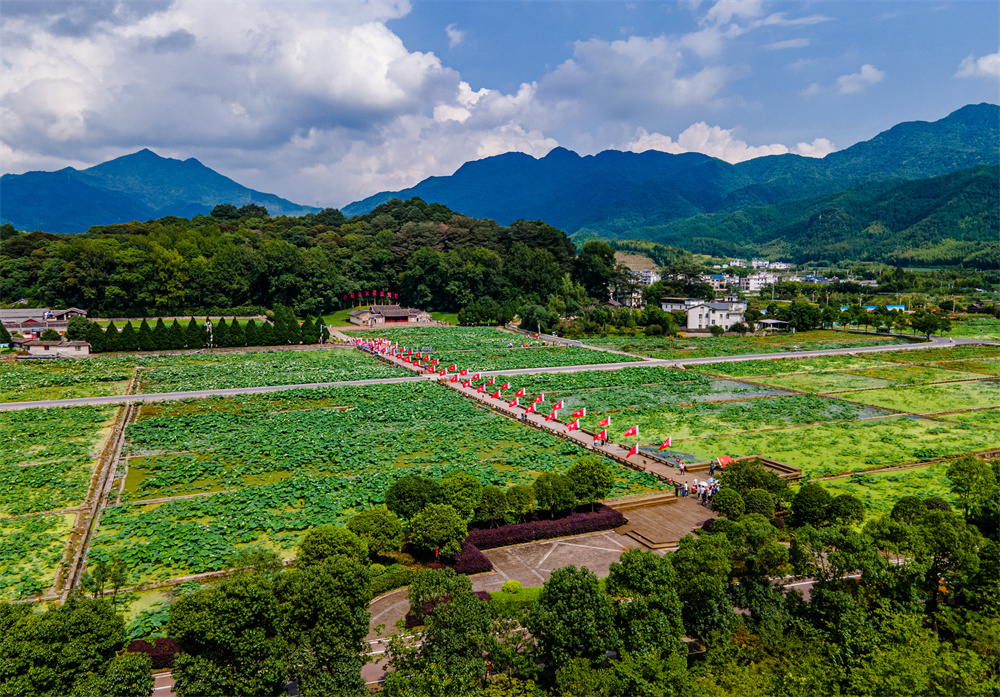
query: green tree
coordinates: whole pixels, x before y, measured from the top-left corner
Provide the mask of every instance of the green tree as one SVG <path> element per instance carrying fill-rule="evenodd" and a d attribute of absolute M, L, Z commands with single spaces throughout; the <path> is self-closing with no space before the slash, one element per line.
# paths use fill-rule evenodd
<path fill-rule="evenodd" d="M 212 334 L 211 333 L 213 347 L 226 348 L 231 346 L 229 334 L 229 325 L 223 316 L 218 322 L 213 323 Z"/>
<path fill-rule="evenodd" d="M 414 516 L 410 522 L 410 539 L 413 544 L 429 552 L 434 552 L 446 557 L 453 557 L 461 551 L 461 545 L 468 533 L 466 522 L 453 506 L 445 504 L 430 504 Z"/>
<path fill-rule="evenodd" d="M 738 492 L 733 489 L 723 487 L 713 495 L 711 503 L 712 510 L 724 515 L 726 518 L 733 519 L 739 518 L 745 512 L 745 504 L 743 499 Z"/>
<path fill-rule="evenodd" d="M 171 606 L 170 618 L 164 631 L 176 639 L 180 648 L 172 672 L 175 681 L 174 692 L 180 697 L 200 695 L 275 695 L 283 689 L 287 676 L 287 644 L 281 636 L 282 622 L 280 602 L 274 591 L 274 581 L 260 574 L 242 573 L 228 579 L 217 586 L 182 596 Z"/>
<path fill-rule="evenodd" d="M 139 345 L 137 332 L 133 328 L 130 322 L 127 322 L 120 333 L 117 338 L 116 346 L 117 350 L 127 352 L 133 352 L 139 350 Z"/>
<path fill-rule="evenodd" d="M 969 517 L 970 509 L 997 488 L 997 480 L 994 472 L 985 461 L 973 456 L 966 456 L 951 463 L 945 473 L 951 485 L 952 492 L 957 495 L 964 508 L 965 517 Z"/>
<path fill-rule="evenodd" d="M 493 522 L 502 521 L 505 517 L 508 510 L 508 501 L 503 488 L 492 485 L 483 488 L 480 506 L 479 505 L 478 515 L 480 519 Z"/>
<path fill-rule="evenodd" d="M 188 349 L 201 349 L 205 347 L 207 340 L 207 333 L 203 325 L 199 325 L 196 321 L 194 317 L 191 317 L 186 328 L 186 345 Z"/>
<path fill-rule="evenodd" d="M 828 509 L 831 499 L 829 492 L 818 483 L 810 482 L 801 486 L 792 501 L 793 516 L 796 525 L 810 525 L 817 526 L 826 522 L 828 518 Z"/>
<path fill-rule="evenodd" d="M 72 317 L 68 320 L 66 334 L 66 339 L 72 341 L 86 341 L 90 322 L 86 317 L 77 315 Z M 3 342 L 1 334 L 0 336 L 0 343 Z"/>
<path fill-rule="evenodd" d="M 88 322 L 85 340 L 89 342 L 91 346 L 91 352 L 96 353 L 104 352 L 108 350 L 105 338 L 105 331 L 95 322 Z"/>
<path fill-rule="evenodd" d="M 145 653 L 124 653 L 111 660 L 106 669 L 106 674 L 101 681 L 99 694 L 103 697 L 148 697 L 152 694 L 155 681 L 152 672 L 152 666 L 151 657 Z M 93 693 L 85 691 L 88 696 Z"/>
<path fill-rule="evenodd" d="M 387 490 L 385 496 L 385 502 L 388 509 L 405 519 L 410 519 L 428 505 L 443 502 L 443 494 L 440 486 L 437 482 L 418 475 L 407 475 L 395 481 Z"/>
<path fill-rule="evenodd" d="M 121 351 L 120 334 L 114 322 L 110 322 L 104 331 L 104 346 L 103 350 L 106 352 L 114 352 Z"/>
<path fill-rule="evenodd" d="M 469 521 L 473 516 L 474 512 L 480 505 L 482 498 L 483 488 L 479 479 L 473 475 L 460 471 L 455 471 L 441 479 L 440 484 L 444 501 L 457 510 L 462 517 Z"/>
<path fill-rule="evenodd" d="M 574 484 L 567 476 L 549 472 L 543 472 L 536 479 L 532 486 L 538 506 L 541 510 L 546 510 L 554 514 L 559 511 L 565 511 L 574 507 L 577 502 Z"/>
<path fill-rule="evenodd" d="M 331 525 L 322 525 L 310 529 L 305 535 L 299 545 L 299 554 L 295 564 L 300 569 L 318 564 L 328 559 L 338 556 L 344 556 L 355 560 L 361 563 L 367 563 L 368 553 L 367 544 L 356 534 L 349 529 Z"/>
<path fill-rule="evenodd" d="M 145 317 L 142 319 L 137 334 L 138 350 L 148 352 L 157 350 L 152 330 Z"/>
<path fill-rule="evenodd" d="M 745 511 L 748 514 L 756 513 L 761 515 L 768 519 L 773 518 L 775 513 L 774 495 L 770 491 L 758 488 L 749 490 L 744 497 Z"/>
<path fill-rule="evenodd" d="M 244 329 L 245 337 L 245 345 L 249 347 L 262 345 L 258 327 L 254 319 L 249 319 L 246 324 Z"/>
<path fill-rule="evenodd" d="M 608 596 L 600 590 L 596 576 L 587 569 L 570 565 L 553 571 L 548 581 L 544 584 L 538 600 L 525 618 L 525 626 L 537 643 L 536 657 L 550 672 L 576 658 L 586 659 L 594 663 L 603 659 L 606 651 L 618 645 L 614 608 Z"/>
<path fill-rule="evenodd" d="M 161 317 L 158 318 L 152 331 L 152 343 L 155 347 L 155 350 L 169 350 L 173 348 L 172 343 L 172 337 L 168 328 Z"/>
<path fill-rule="evenodd" d="M 46 328 L 41 334 L 39 338 L 43 341 L 62 341 L 63 337 L 55 330 L 50 328 Z"/>
<path fill-rule="evenodd" d="M 362 511 L 351 518 L 347 523 L 347 528 L 367 544 L 370 553 L 381 554 L 388 552 L 398 552 L 402 546 L 404 537 L 403 525 L 399 518 L 391 511 L 381 508 L 371 508 Z"/>
<path fill-rule="evenodd" d="M 566 476 L 572 481 L 574 493 L 578 501 L 582 503 L 590 503 L 593 509 L 595 503 L 609 496 L 614 484 L 614 477 L 603 459 L 591 457 L 586 457 L 578 460 L 567 472 Z"/>
<path fill-rule="evenodd" d="M 228 342 L 231 347 L 241 347 L 246 346 L 245 329 L 235 318 L 229 326 L 228 337 Z"/>
<path fill-rule="evenodd" d="M 897 500 L 892 509 L 890 515 L 892 519 L 908 524 L 914 524 L 920 521 L 924 516 L 927 510 L 920 498 L 915 496 L 904 496 Z"/>
<path fill-rule="evenodd" d="M 124 647 L 126 638 L 124 621 L 107 600 L 83 598 L 72 593 L 64 605 L 51 607 L 45 612 L 36 611 L 29 605 L 0 604 L 0 695 L 40 695 L 44 697 L 60 697 L 74 693 L 74 684 L 86 681 L 88 673 L 103 676 L 116 652 Z"/>
<path fill-rule="evenodd" d="M 534 508 L 536 498 L 534 487 L 527 485 L 514 485 L 506 490 L 505 494 L 509 509 L 515 516 L 519 519 L 531 512 Z"/>
<path fill-rule="evenodd" d="M 848 525 L 863 522 L 865 515 L 865 508 L 863 502 L 854 495 L 846 493 L 833 497 L 830 501 L 827 511 L 827 516 L 829 520 L 835 523 Z"/>
<path fill-rule="evenodd" d="M 4 325 L 0 322 L 0 344 L 7 344 L 9 345 L 12 340 L 12 337 L 9 332 Z"/>

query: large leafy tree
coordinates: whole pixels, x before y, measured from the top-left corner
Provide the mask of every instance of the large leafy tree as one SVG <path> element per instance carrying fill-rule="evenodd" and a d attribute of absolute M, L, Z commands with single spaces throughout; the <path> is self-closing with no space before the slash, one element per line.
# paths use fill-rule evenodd
<path fill-rule="evenodd" d="M 445 504 L 430 504 L 418 513 L 411 519 L 409 537 L 411 542 L 424 550 L 447 557 L 452 557 L 461 551 L 461 545 L 468 533 L 466 522 L 453 506 Z"/>
<path fill-rule="evenodd" d="M 579 502 L 593 504 L 605 498 L 610 494 L 614 484 L 614 477 L 604 460 L 597 458 L 582 458 L 567 471 L 566 477 L 571 480 L 576 497 Z"/>

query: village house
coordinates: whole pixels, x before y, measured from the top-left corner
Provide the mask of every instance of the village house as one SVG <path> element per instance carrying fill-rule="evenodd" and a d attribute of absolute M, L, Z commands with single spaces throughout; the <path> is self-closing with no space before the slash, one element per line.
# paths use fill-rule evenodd
<path fill-rule="evenodd" d="M 687 330 L 692 331 L 706 331 L 712 326 L 720 326 L 727 331 L 733 324 L 745 322 L 745 314 L 747 307 L 747 302 L 734 296 L 728 296 L 721 301 L 699 301 L 688 308 L 687 321 Z"/>
<path fill-rule="evenodd" d="M 13 335 L 34 336 L 36 337 L 47 329 L 53 329 L 61 334 L 65 333 L 70 318 L 76 316 L 86 316 L 86 311 L 79 308 L 75 307 L 61 310 L 52 310 L 48 308 L 8 309 L 0 309 L 0 323 Z"/>
<path fill-rule="evenodd" d="M 76 358 L 90 355 L 90 343 L 83 341 L 43 341 L 36 339 L 15 339 L 11 343 L 11 347 L 16 351 L 27 351 L 31 357 L 44 358 Z"/>
<path fill-rule="evenodd" d="M 349 321 L 354 324 L 362 326 L 375 326 L 384 324 L 401 323 L 431 322 L 432 318 L 429 312 L 413 308 L 403 308 L 398 305 L 375 305 L 365 308 L 359 308 L 348 313 Z"/>

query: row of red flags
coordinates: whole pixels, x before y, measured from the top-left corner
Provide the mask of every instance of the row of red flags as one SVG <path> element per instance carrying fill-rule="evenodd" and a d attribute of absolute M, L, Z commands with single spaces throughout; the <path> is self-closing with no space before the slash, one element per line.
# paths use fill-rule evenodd
<path fill-rule="evenodd" d="M 436 372 L 442 377 L 454 372 L 451 376 L 451 382 L 458 382 L 461 377 L 469 377 L 461 382 L 463 388 L 476 387 L 477 393 L 485 393 L 488 386 L 494 386 L 496 378 L 492 376 L 483 384 L 476 386 L 472 382 L 482 379 L 479 372 L 470 375 L 468 369 L 459 369 L 455 363 L 439 370 L 439 359 L 433 359 L 429 353 L 425 354 L 384 338 L 354 340 L 354 346 L 384 355 L 390 355 L 409 362 L 417 368 L 425 368 L 429 372 Z M 587 416 L 586 406 L 572 412 L 573 421 L 566 423 L 567 431 L 580 430 L 580 419 Z M 593 437 L 595 442 L 608 439 L 607 427 L 611 426 L 611 418 L 607 417 L 597 423 L 603 429 Z M 544 393 L 538 395 L 524 407 L 526 413 L 537 413 L 537 405 L 544 402 Z M 508 403 L 508 407 L 521 407 L 520 398 L 526 396 L 526 390 L 523 388 L 516 390 L 513 400 Z M 545 421 L 558 420 L 558 411 L 564 408 L 563 401 L 553 404 L 552 412 L 545 417 Z M 503 399 L 502 390 L 511 389 L 511 384 L 505 381 L 490 397 L 494 399 Z M 624 431 L 623 437 L 639 436 L 639 425 L 634 425 Z M 671 447 L 671 439 L 669 436 L 657 449 L 661 451 Z M 627 457 L 638 454 L 638 443 L 629 450 Z"/>

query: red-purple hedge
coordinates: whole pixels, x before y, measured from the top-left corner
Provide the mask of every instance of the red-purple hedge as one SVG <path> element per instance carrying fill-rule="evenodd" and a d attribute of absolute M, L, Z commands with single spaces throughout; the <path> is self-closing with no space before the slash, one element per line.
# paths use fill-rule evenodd
<path fill-rule="evenodd" d="M 153 671 L 173 667 L 175 656 L 180 650 L 176 640 L 172 638 L 160 638 L 154 639 L 155 645 L 145 640 L 133 640 L 127 648 L 127 652 L 139 652 L 149 654 L 152 662 Z"/>
<path fill-rule="evenodd" d="M 576 535 L 615 528 L 625 524 L 627 520 L 621 513 L 599 503 L 595 512 L 574 512 L 568 516 L 555 520 L 541 520 L 503 526 L 493 529 L 472 529 L 465 542 L 481 550 L 557 537 Z"/>
<path fill-rule="evenodd" d="M 449 565 L 457 574 L 469 575 L 491 571 L 493 566 L 489 559 L 483 554 L 478 547 L 473 544 L 467 539 L 462 545 L 461 552 L 455 556 L 453 560 Z"/>

